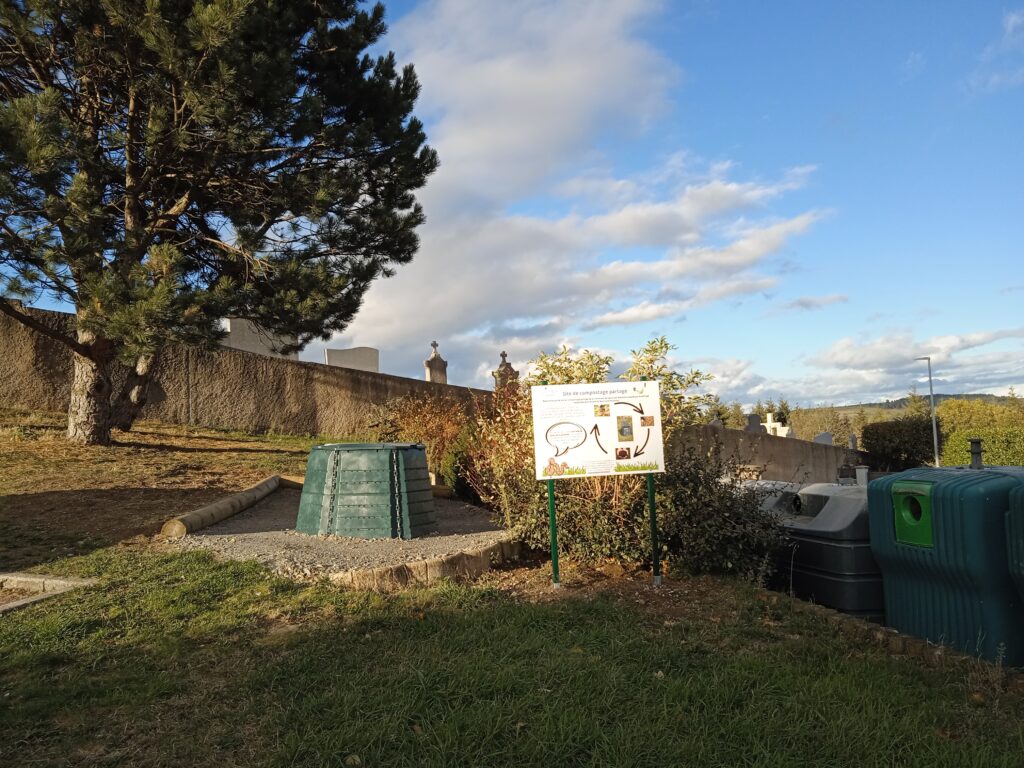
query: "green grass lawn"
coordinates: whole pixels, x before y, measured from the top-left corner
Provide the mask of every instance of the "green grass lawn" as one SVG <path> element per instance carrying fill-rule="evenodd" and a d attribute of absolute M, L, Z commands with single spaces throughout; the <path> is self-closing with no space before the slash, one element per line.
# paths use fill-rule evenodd
<path fill-rule="evenodd" d="M 811 615 L 763 600 L 754 588 L 735 584 L 731 605 L 667 615 L 647 589 L 642 604 L 591 591 L 549 600 L 519 598 L 495 586 L 447 586 L 389 597 L 286 582 L 253 565 L 215 562 L 204 554 L 162 554 L 119 547 L 50 563 L 45 570 L 101 578 L 97 586 L 0 618 L 0 765 L 305 766 L 361 765 L 390 766 L 679 766 L 1020 766 L 1024 760 L 1024 707 L 1019 697 L 978 688 L 962 664 L 937 670 L 851 642 Z"/>
<path fill-rule="evenodd" d="M 486 577 L 474 586 L 447 586 L 387 597 L 287 582 L 252 564 L 218 563 L 205 554 L 162 554 L 148 538 L 164 520 L 249 485 L 273 472 L 301 474 L 312 438 L 246 435 L 145 422 L 109 447 L 74 447 L 62 438 L 62 415 L 0 412 L 0 568 L 99 577 L 97 585 L 0 617 L 0 766 L 11 766 L 681 766 L 1024 766 L 1024 701 L 1003 689 L 989 666 L 957 660 L 935 669 L 842 636 L 822 619 L 737 581 L 671 577 L 656 595 L 642 580 L 564 565 L 561 595 L 547 589 L 548 565 L 531 563 Z"/>

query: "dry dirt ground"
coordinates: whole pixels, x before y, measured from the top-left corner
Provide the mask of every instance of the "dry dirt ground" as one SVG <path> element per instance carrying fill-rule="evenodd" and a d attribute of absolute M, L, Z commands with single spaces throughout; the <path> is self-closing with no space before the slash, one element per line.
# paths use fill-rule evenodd
<path fill-rule="evenodd" d="M 138 535 L 153 535 L 165 520 L 242 489 L 274 473 L 302 475 L 309 447 L 319 439 L 271 436 L 258 437 L 141 421 L 130 433 L 115 433 L 115 444 L 108 447 L 70 445 L 64 438 L 63 415 L 0 410 L 0 571 L 16 570 L 73 554 L 79 554 Z"/>

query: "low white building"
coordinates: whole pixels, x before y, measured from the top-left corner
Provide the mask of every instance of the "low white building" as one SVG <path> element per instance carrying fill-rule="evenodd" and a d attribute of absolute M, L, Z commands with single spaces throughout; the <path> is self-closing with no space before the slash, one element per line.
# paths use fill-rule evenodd
<path fill-rule="evenodd" d="M 325 348 L 325 363 L 330 366 L 340 367 L 357 370 L 379 373 L 380 353 L 378 349 L 370 347 L 353 347 L 344 349 L 337 349 Z"/>
<path fill-rule="evenodd" d="M 227 318 L 224 323 L 227 334 L 221 342 L 222 346 L 272 357 L 299 360 L 297 352 L 282 355 L 273 348 L 282 343 L 286 343 L 295 339 L 277 339 L 271 335 L 261 330 L 250 321 L 237 318 Z"/>

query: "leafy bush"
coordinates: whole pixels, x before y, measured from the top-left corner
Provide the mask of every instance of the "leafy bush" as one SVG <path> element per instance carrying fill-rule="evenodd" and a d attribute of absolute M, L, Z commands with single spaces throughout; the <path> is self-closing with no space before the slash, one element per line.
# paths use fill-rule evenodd
<path fill-rule="evenodd" d="M 393 399 L 371 409 L 367 419 L 368 430 L 374 439 L 384 442 L 417 442 L 425 445 L 429 466 L 439 481 L 454 488 L 459 484 L 457 477 L 466 460 L 466 450 L 477 404 L 450 393 L 443 394 L 413 395 Z"/>
<path fill-rule="evenodd" d="M 832 406 L 822 408 L 808 409 L 794 409 L 790 414 L 788 423 L 793 428 L 795 437 L 804 440 L 811 440 L 820 433 L 827 432 L 832 434 L 834 445 L 846 445 L 849 435 L 856 432 L 848 416 Z"/>
<path fill-rule="evenodd" d="M 606 381 L 611 359 L 588 351 L 575 355 L 565 348 L 554 355 L 543 355 L 533 363 L 531 376 L 522 383 L 496 395 L 492 410 L 477 415 L 469 461 L 469 481 L 483 500 L 499 513 L 506 528 L 528 544 L 542 549 L 549 546 L 548 516 L 545 484 L 534 479 L 533 438 L 529 384 L 543 381 L 554 384 Z M 658 475 L 660 528 L 664 531 L 666 552 L 689 570 L 753 574 L 762 566 L 778 532 L 774 521 L 757 519 L 755 496 L 722 477 L 733 465 L 716 453 L 710 457 L 693 450 L 682 452 L 665 475 Z M 560 551 L 583 561 L 608 558 L 637 563 L 650 558 L 650 537 L 646 503 L 646 478 L 637 475 L 561 479 L 554 484 L 558 514 Z M 632 366 L 621 377 L 627 380 L 658 380 L 661 386 L 663 431 L 667 445 L 678 428 L 699 420 L 709 398 L 687 394 L 688 390 L 710 378 L 696 370 L 682 375 L 668 367 L 667 358 L 673 347 L 662 337 L 633 352 Z"/>
<path fill-rule="evenodd" d="M 899 471 L 932 463 L 934 456 L 934 448 L 931 419 L 927 416 L 905 416 L 891 421 L 868 424 L 863 427 L 863 449 L 869 453 L 871 462 L 875 469 L 886 471 Z"/>
<path fill-rule="evenodd" d="M 985 464 L 1003 466 L 1024 466 L 1024 430 L 1017 428 L 988 427 L 981 429 L 977 428 L 955 432 L 945 437 L 942 452 L 942 464 L 949 466 L 969 464 L 971 459 L 969 439 L 974 438 L 982 438 L 983 460 Z"/>
<path fill-rule="evenodd" d="M 709 449 L 686 444 L 666 465 L 667 472 L 658 479 L 658 513 L 663 545 L 674 562 L 691 572 L 734 573 L 762 583 L 771 571 L 771 555 L 785 543 L 782 527 L 774 516 L 762 512 L 760 508 L 765 492 L 740 485 L 741 467 L 737 456 L 724 455 L 720 446 L 713 446 Z"/>
<path fill-rule="evenodd" d="M 951 434 L 992 429 L 990 428 L 1024 430 L 1024 407 L 1016 397 L 1005 403 L 997 403 L 971 399 L 946 399 L 937 406 L 936 411 L 944 430 Z"/>

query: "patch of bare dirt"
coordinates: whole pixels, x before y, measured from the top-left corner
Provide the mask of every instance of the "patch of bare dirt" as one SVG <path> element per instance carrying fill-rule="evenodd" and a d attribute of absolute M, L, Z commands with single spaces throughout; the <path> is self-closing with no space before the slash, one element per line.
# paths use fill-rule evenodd
<path fill-rule="evenodd" d="M 33 593 L 24 590 L 14 589 L 0 589 L 0 607 L 31 596 Z"/>
<path fill-rule="evenodd" d="M 551 563 L 546 559 L 539 557 L 520 565 L 493 570 L 481 577 L 480 583 L 491 586 L 521 599 L 536 602 L 546 602 L 564 599 L 605 595 L 654 610 L 671 618 L 700 618 L 712 621 L 735 618 L 746 601 L 738 592 L 735 580 L 720 577 L 665 574 L 662 586 L 654 587 L 650 570 L 626 569 L 614 562 L 588 566 L 567 559 L 560 562 L 560 589 L 554 589 L 551 580 Z M 766 599 L 773 597 L 788 598 L 766 594 Z"/>
<path fill-rule="evenodd" d="M 152 535 L 166 519 L 204 505 L 257 482 L 272 474 L 303 474 L 311 438 L 254 437 L 148 422 L 127 433 L 117 432 L 112 446 L 79 446 L 65 440 L 63 414 L 0 412 L 0 571 L 24 568 L 71 554 L 77 554 L 139 534 Z"/>

